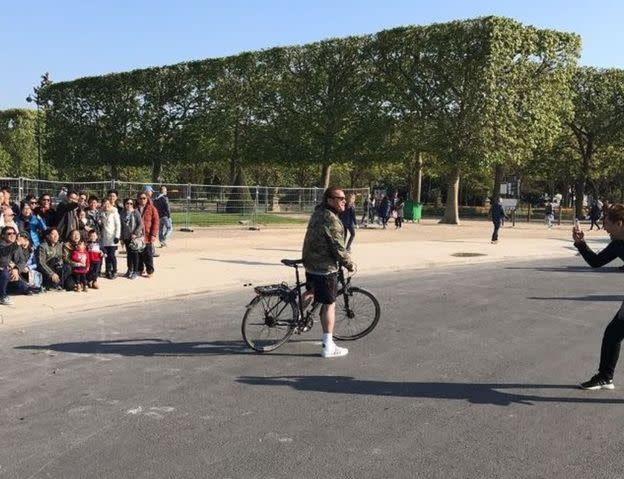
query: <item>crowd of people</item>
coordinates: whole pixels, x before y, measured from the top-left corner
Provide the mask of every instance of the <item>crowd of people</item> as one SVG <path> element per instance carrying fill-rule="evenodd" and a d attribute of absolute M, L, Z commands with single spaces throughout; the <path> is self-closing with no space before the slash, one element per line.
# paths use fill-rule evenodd
<path fill-rule="evenodd" d="M 124 247 L 128 264 L 124 276 L 130 280 L 142 276 L 149 278 L 155 273 L 154 258 L 158 256 L 155 246 L 165 247 L 172 231 L 171 213 L 166 187 L 162 186 L 156 197 L 151 185 L 145 185 L 139 194 L 120 203 L 117 190 L 111 189 L 104 198 L 62 188 L 57 198 L 46 192 L 37 197 L 28 194 L 18 205 L 11 198 L 11 190 L 7 186 L 0 188 L 0 305 L 13 304 L 9 295 L 18 294 L 30 295 L 52 290 L 87 292 L 91 289 L 99 289 L 99 278 L 104 277 L 112 281 L 118 277 L 117 249 Z"/>

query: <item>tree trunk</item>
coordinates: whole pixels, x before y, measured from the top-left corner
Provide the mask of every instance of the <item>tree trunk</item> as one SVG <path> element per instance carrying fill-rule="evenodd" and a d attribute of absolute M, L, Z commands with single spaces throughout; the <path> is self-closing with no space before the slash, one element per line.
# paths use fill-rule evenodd
<path fill-rule="evenodd" d="M 583 202 L 585 190 L 585 178 L 581 176 L 575 183 L 575 218 L 581 219 L 583 215 Z"/>
<path fill-rule="evenodd" d="M 456 170 L 451 176 L 449 181 L 444 215 L 440 222 L 441 223 L 459 225 L 458 196 L 459 190 L 460 174 L 459 170 Z"/>
<path fill-rule="evenodd" d="M 111 177 L 113 180 L 117 180 L 119 176 L 119 168 L 117 160 L 113 160 L 110 166 L 111 166 Z"/>
<path fill-rule="evenodd" d="M 420 203 L 421 199 L 422 173 L 422 153 L 420 152 L 414 155 L 408 162 L 408 171 L 409 193 L 410 198 L 416 202 Z"/>
<path fill-rule="evenodd" d="M 322 168 L 321 175 L 320 187 L 324 190 L 328 188 L 329 186 L 331 174 L 331 170 L 332 166 L 331 164 L 323 164 Z"/>
<path fill-rule="evenodd" d="M 152 161 L 152 169 L 151 180 L 156 183 L 160 180 L 162 172 L 162 165 L 161 154 L 156 154 Z"/>
<path fill-rule="evenodd" d="M 504 175 L 504 169 L 502 164 L 498 163 L 495 165 L 494 186 L 492 198 L 492 204 L 497 201 L 497 200 L 500 195 L 501 186 Z"/>

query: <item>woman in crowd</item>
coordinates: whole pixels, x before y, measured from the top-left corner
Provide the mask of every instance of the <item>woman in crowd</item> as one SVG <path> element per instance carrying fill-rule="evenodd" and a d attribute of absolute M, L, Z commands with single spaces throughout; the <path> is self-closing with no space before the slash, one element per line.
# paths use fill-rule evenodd
<path fill-rule="evenodd" d="M 106 278 L 111 279 L 115 278 L 117 274 L 117 262 L 116 253 L 121 235 L 121 225 L 119 213 L 116 207 L 107 199 L 102 202 L 101 219 L 101 232 L 100 243 L 105 256 Z"/>
<path fill-rule="evenodd" d="M 81 267 L 81 263 L 72 260 L 72 256 L 78 245 L 82 239 L 81 232 L 76 229 L 69 231 L 68 240 L 63 245 L 63 261 L 70 273 L 75 268 Z M 67 274 L 67 279 L 63 285 L 67 291 L 73 291 L 76 285 L 75 281 L 71 274 Z"/>
<path fill-rule="evenodd" d="M 55 210 L 52 206 L 50 194 L 45 193 L 40 196 L 38 203 L 38 205 L 33 212 L 42 219 L 48 228 L 51 227 L 56 226 L 56 214 Z"/>
<path fill-rule="evenodd" d="M 121 238 L 126 246 L 127 258 L 127 270 L 125 277 L 131 279 L 135 279 L 137 275 L 139 263 L 139 251 L 132 247 L 132 240 L 143 237 L 143 225 L 141 217 L 138 211 L 134 209 L 134 201 L 129 198 L 124 201 L 124 211 L 120 214 L 121 230 Z"/>
<path fill-rule="evenodd" d="M 31 291 L 36 292 L 42 292 L 42 275 L 37 269 L 37 264 L 34 247 L 32 248 L 29 235 L 25 233 L 20 233 L 17 240 L 18 245 L 22 248 L 23 255 L 26 261 L 24 270 L 22 270 L 20 274 L 22 278 L 28 285 Z"/>
<path fill-rule="evenodd" d="M 40 217 L 32 213 L 31 204 L 23 202 L 21 206 L 20 215 L 17 220 L 17 224 L 19 232 L 28 234 L 34 248 L 40 247 L 39 246 L 46 229 L 46 225 Z"/>

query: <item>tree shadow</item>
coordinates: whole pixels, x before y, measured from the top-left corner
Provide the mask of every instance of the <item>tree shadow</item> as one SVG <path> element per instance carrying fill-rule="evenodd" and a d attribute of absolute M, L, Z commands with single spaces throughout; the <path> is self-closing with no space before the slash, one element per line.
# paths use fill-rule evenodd
<path fill-rule="evenodd" d="M 532 405 L 540 402 L 551 403 L 624 404 L 624 399 L 613 399 L 602 397 L 569 397 L 543 396 L 502 391 L 510 389 L 569 390 L 583 395 L 592 394 L 585 391 L 577 390 L 577 386 L 573 385 L 481 383 L 404 382 L 362 380 L 344 376 L 284 376 L 264 377 L 244 376 L 237 379 L 240 383 L 263 386 L 286 386 L 299 391 L 395 397 L 464 400 L 470 403 L 503 406 L 514 404 Z"/>
<path fill-rule="evenodd" d="M 216 355 L 260 355 L 246 346 L 243 341 L 214 341 L 176 342 L 155 338 L 139 338 L 137 339 L 129 339 L 75 342 L 58 343 L 46 345 L 27 345 L 17 346 L 13 349 L 26 350 L 48 350 L 68 353 L 131 356 L 141 356 L 150 357 Z M 264 357 L 275 356 L 310 357 L 317 356 L 319 354 L 301 354 L 284 352 L 278 353 L 263 354 Z"/>
<path fill-rule="evenodd" d="M 607 301 L 620 302 L 624 301 L 624 296 L 620 295 L 584 295 L 586 296 L 572 297 L 529 297 L 526 299 L 533 300 L 557 300 L 580 301 Z"/>
<path fill-rule="evenodd" d="M 220 262 L 222 263 L 237 264 L 255 266 L 276 266 L 280 264 L 277 262 L 263 262 L 259 261 L 237 260 L 231 260 L 223 259 L 209 258 L 201 257 L 200 260 L 207 261 Z"/>
<path fill-rule="evenodd" d="M 254 250 L 263 251 L 275 251 L 290 252 L 301 253 L 301 249 L 295 249 L 277 248 L 254 248 Z"/>

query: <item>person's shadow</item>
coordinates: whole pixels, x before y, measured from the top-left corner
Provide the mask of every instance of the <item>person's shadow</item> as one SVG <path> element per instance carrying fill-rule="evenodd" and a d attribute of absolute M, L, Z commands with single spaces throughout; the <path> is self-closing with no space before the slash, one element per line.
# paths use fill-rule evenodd
<path fill-rule="evenodd" d="M 513 403 L 528 405 L 539 402 L 585 403 L 596 404 L 624 404 L 624 399 L 619 399 L 600 397 L 588 397 L 587 395 L 597 393 L 577 390 L 577 396 L 543 396 L 532 394 L 522 394 L 504 390 L 523 389 L 556 390 L 566 390 L 571 393 L 578 387 L 573 385 L 494 383 L 454 383 L 432 382 L 403 382 L 363 380 L 345 376 L 276 376 L 272 377 L 242 376 L 237 381 L 244 384 L 263 386 L 285 386 L 301 391 L 311 391 L 329 393 L 397 397 L 463 400 L 473 403 L 507 406 Z"/>
<path fill-rule="evenodd" d="M 169 340 L 156 338 L 133 338 L 131 339 L 73 342 L 57 343 L 44 345 L 21 345 L 14 348 L 20 350 L 34 350 L 53 351 L 80 354 L 90 354 L 128 356 L 144 356 L 148 357 L 169 356 L 233 355 L 257 355 L 260 354 L 248 348 L 244 342 L 239 340 L 173 342 Z M 287 352 L 283 353 L 272 352 L 261 356 L 266 357 L 280 356 L 305 357 L 319 356 L 318 354 L 294 353 Z"/>

